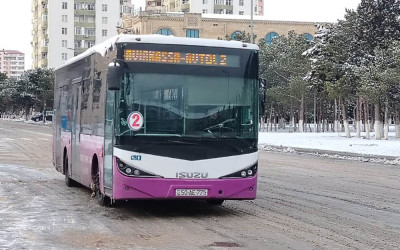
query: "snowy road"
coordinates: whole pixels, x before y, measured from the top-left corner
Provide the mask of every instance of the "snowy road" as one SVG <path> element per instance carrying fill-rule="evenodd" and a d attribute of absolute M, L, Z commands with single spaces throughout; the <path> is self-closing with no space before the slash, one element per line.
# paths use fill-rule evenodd
<path fill-rule="evenodd" d="M 269 152 L 260 152 L 258 198 L 254 201 L 227 201 L 222 207 L 211 206 L 204 202 L 132 201 L 115 208 L 100 208 L 91 196 L 89 190 L 84 188 L 67 188 L 64 184 L 62 175 L 54 170 L 51 161 L 51 133 L 50 128 L 0 120 L 0 249 L 133 249 L 220 249 L 235 248 L 258 249 L 373 249 L 400 249 L 400 167 L 396 166 L 344 161 L 311 156 Z"/>

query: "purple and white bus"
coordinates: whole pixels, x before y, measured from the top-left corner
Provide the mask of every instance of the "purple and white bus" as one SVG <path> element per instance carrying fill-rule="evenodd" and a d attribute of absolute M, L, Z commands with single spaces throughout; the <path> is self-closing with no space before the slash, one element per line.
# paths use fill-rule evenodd
<path fill-rule="evenodd" d="M 70 186 L 77 182 L 92 189 L 100 205 L 107 205 L 119 200 L 142 199 L 202 199 L 214 204 L 221 204 L 225 200 L 255 199 L 257 186 L 258 137 L 258 49 L 256 45 L 233 41 L 186 38 L 156 35 L 120 35 L 91 48 L 56 68 L 53 160 L 56 169 L 65 175 L 66 186 Z"/>

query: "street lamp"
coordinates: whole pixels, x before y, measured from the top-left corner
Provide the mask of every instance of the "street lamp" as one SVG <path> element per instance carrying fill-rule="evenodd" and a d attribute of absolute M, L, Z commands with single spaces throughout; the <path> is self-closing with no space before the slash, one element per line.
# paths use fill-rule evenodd
<path fill-rule="evenodd" d="M 253 6 L 254 0 L 250 0 L 251 2 L 251 22 L 250 24 L 251 28 L 250 32 L 251 36 L 250 41 L 252 43 L 254 43 L 254 39 L 253 28 L 253 13 L 254 9 Z"/>

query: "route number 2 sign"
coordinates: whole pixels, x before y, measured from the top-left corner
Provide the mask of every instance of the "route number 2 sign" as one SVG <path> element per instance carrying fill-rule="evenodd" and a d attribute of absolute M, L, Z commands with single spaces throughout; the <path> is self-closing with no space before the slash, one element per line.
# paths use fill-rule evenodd
<path fill-rule="evenodd" d="M 140 112 L 136 111 L 130 113 L 127 120 L 129 128 L 134 131 L 137 131 L 141 129 L 143 125 L 144 121 L 143 116 Z"/>

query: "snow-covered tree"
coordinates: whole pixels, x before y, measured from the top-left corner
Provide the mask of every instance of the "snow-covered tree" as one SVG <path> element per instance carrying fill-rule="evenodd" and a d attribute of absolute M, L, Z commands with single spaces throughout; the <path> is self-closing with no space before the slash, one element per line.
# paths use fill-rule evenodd
<path fill-rule="evenodd" d="M 354 65 L 361 67 L 360 74 L 363 78 L 362 85 L 362 93 L 374 102 L 375 116 L 375 136 L 378 140 L 382 138 L 382 134 L 383 128 L 382 124 L 381 107 L 382 103 L 388 104 L 387 95 L 387 83 L 384 82 L 382 76 L 378 70 L 382 67 L 375 61 L 380 57 L 375 54 L 378 52 L 382 54 L 389 48 L 393 40 L 400 41 L 400 0 L 362 0 L 357 9 L 357 17 L 355 20 L 356 27 L 354 28 L 353 33 L 357 38 L 356 42 L 351 43 L 352 53 L 351 58 Z"/>
<path fill-rule="evenodd" d="M 270 105 L 270 121 L 272 117 L 273 106 L 282 106 L 290 109 L 290 114 L 291 126 L 294 130 L 295 124 L 295 113 L 298 113 L 299 127 L 299 131 L 304 132 L 305 110 L 305 102 L 309 95 L 308 82 L 304 79 L 310 68 L 310 61 L 301 54 L 310 47 L 310 43 L 306 40 L 304 36 L 296 34 L 292 31 L 286 36 L 282 36 L 278 39 L 274 39 L 270 45 L 260 45 L 261 50 L 260 55 L 260 73 L 261 77 L 267 80 L 267 94 Z"/>

